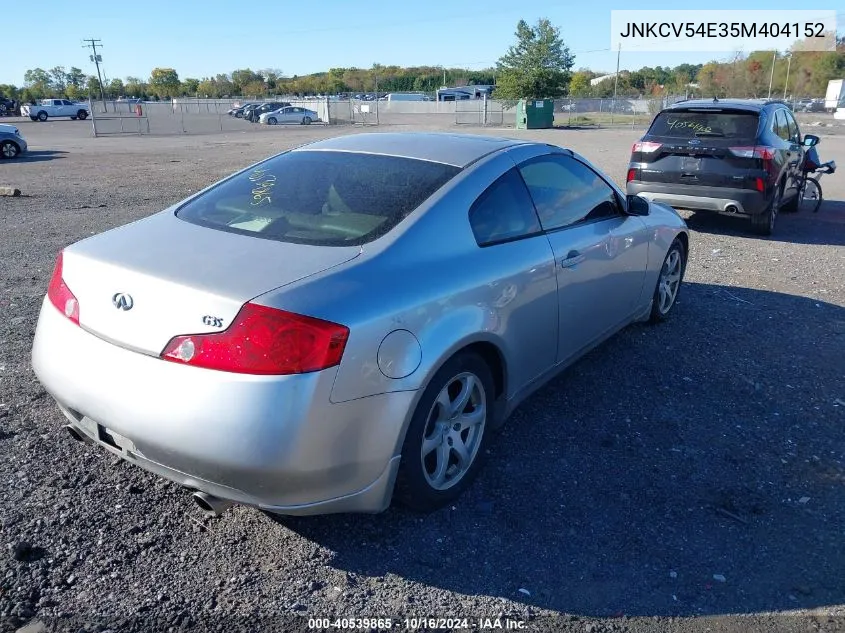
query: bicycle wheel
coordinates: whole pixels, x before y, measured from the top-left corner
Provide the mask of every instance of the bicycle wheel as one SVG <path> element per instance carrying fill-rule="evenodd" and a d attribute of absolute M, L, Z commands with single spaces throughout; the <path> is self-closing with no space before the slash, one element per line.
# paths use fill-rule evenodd
<path fill-rule="evenodd" d="M 822 189 L 817 179 L 808 176 L 804 182 L 799 201 L 800 210 L 808 212 L 817 212 L 822 202 Z"/>

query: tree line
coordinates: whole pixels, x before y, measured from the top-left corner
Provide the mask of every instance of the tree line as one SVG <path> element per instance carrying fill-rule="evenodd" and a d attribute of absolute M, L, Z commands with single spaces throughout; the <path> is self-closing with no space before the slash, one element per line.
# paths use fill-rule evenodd
<path fill-rule="evenodd" d="M 376 64 L 369 68 L 332 68 L 327 71 L 300 76 L 285 76 L 279 68 L 241 69 L 202 78 L 181 78 L 175 68 L 154 68 L 148 78 L 130 77 L 107 80 L 102 88 L 108 98 L 131 97 L 146 99 L 166 99 L 183 96 L 213 98 L 240 96 L 257 98 L 281 94 L 303 96 L 323 94 L 412 91 L 434 93 L 440 86 L 473 85 L 495 85 L 494 97 L 502 99 L 576 97 L 612 97 L 614 93 L 623 98 L 669 95 L 752 97 L 767 96 L 773 63 L 772 95 L 783 95 L 785 85 L 787 94 L 796 97 L 819 97 L 824 95 L 828 80 L 845 77 L 845 38 L 837 38 L 836 52 L 802 51 L 798 42 L 790 56 L 761 50 L 747 55 L 738 54 L 728 61 L 703 64 L 681 64 L 674 67 L 644 67 L 635 71 L 622 71 L 618 77 L 585 69 L 572 72 L 575 58 L 561 38 L 559 29 L 546 19 L 540 19 L 533 26 L 520 19 L 515 32 L 515 41 L 493 67 L 481 70 L 432 66 L 404 67 Z M 100 94 L 100 80 L 76 67 L 57 66 L 48 70 L 37 68 L 26 71 L 23 86 L 0 85 L 0 95 L 24 101 L 53 97 L 57 98 L 82 99 Z M 592 79 L 608 75 L 593 86 Z"/>

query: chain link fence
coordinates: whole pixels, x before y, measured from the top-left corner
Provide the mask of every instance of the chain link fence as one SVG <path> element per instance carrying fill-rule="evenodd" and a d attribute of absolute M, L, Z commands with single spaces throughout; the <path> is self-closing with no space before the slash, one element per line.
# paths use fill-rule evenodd
<path fill-rule="evenodd" d="M 149 101 L 129 100 L 92 102 L 92 116 L 95 135 L 148 134 L 156 135 L 207 134 L 242 131 L 257 125 L 231 115 L 230 111 L 244 104 L 283 101 L 315 111 L 322 122 L 329 123 L 330 117 L 327 100 L 302 100 L 281 97 L 262 99 L 227 99 L 223 100 L 203 99 L 175 99 L 171 101 Z"/>
<path fill-rule="evenodd" d="M 322 123 L 334 125 L 388 125 L 439 128 L 454 126 L 480 127 L 489 126 L 508 128 L 516 125 L 516 101 L 505 101 L 485 98 L 453 101 L 394 101 L 327 98 L 301 98 L 280 96 L 258 100 L 246 98 L 220 99 L 175 99 L 170 101 L 148 102 L 129 100 L 94 102 L 93 123 L 96 135 L 144 134 L 160 135 L 220 133 L 242 131 L 257 125 L 229 114 L 233 109 L 246 103 L 282 101 L 317 112 Z M 554 101 L 555 126 L 577 128 L 627 127 L 635 128 L 648 126 L 656 113 L 666 106 L 681 100 L 682 95 L 646 99 L 600 98 L 559 99 Z"/>

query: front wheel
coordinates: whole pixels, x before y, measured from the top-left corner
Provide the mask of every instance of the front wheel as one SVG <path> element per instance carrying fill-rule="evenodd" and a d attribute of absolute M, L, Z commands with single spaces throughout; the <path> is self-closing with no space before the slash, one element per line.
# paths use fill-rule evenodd
<path fill-rule="evenodd" d="M 657 323 L 666 320 L 677 301 L 686 266 L 686 250 L 680 239 L 676 238 L 671 245 L 666 255 L 658 277 L 657 284 L 653 295 L 651 312 L 648 320 L 652 323 Z"/>
<path fill-rule="evenodd" d="M 813 212 L 817 212 L 821 205 L 823 198 L 822 189 L 817 179 L 809 177 L 805 179 L 802 189 L 799 194 L 799 207 L 801 211 Z"/>
<path fill-rule="evenodd" d="M 309 116 L 305 116 L 304 118 L 303 116 L 302 123 L 304 125 L 310 125 L 312 121 L 312 120 Z"/>
<path fill-rule="evenodd" d="M 43 122 L 47 121 L 48 117 L 48 115 L 46 111 L 40 111 L 37 115 L 37 119 L 42 122 Z"/>
<path fill-rule="evenodd" d="M 77 114 L 78 119 L 80 120 L 84 120 L 87 118 L 88 114 L 85 110 L 79 110 Z"/>
<path fill-rule="evenodd" d="M 14 143 L 10 141 L 4 141 L 0 146 L 0 157 L 7 159 L 12 159 L 18 156 L 20 151 L 18 146 Z"/>
<path fill-rule="evenodd" d="M 418 403 L 408 428 L 402 451 L 396 487 L 397 498 L 412 509 L 424 512 L 432 511 L 453 501 L 468 487 L 480 468 L 483 454 L 490 437 L 488 426 L 492 427 L 494 385 L 490 369 L 482 358 L 472 353 L 461 353 L 449 360 L 432 378 Z"/>
<path fill-rule="evenodd" d="M 273 117 L 269 117 L 266 122 L 270 125 L 276 125 L 277 123 L 277 119 Z"/>

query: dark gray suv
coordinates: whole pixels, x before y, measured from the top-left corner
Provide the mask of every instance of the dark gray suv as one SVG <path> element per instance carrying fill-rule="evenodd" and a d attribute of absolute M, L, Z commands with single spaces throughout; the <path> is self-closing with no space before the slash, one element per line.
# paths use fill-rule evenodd
<path fill-rule="evenodd" d="M 763 100 L 714 100 L 684 100 L 663 110 L 656 116 L 646 134 L 634 145 L 627 175 L 627 192 L 679 208 L 710 211 L 748 216 L 754 231 L 765 236 L 772 233 L 779 211 L 795 211 L 798 203 L 798 183 L 804 152 L 800 130 L 792 113 L 784 102 Z"/>

